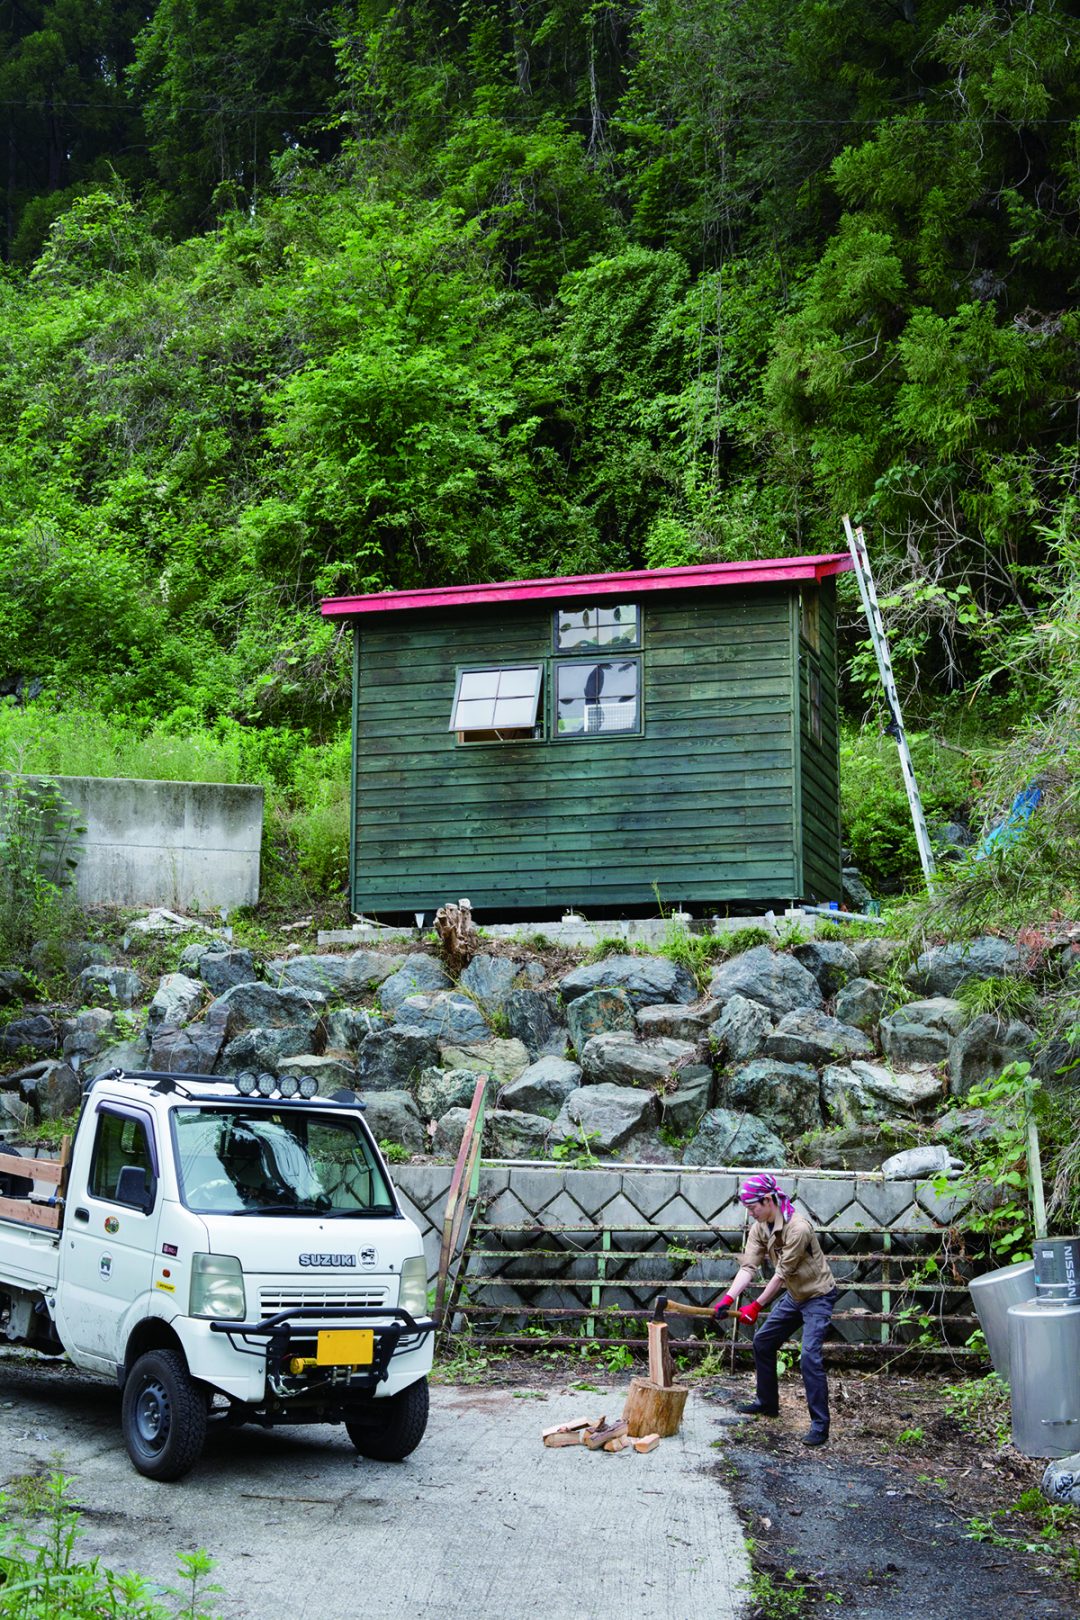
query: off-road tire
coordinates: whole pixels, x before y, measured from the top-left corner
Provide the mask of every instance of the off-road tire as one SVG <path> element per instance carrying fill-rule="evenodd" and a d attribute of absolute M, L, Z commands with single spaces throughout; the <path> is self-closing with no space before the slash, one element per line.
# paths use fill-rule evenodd
<path fill-rule="evenodd" d="M 128 1454 L 135 1468 L 146 1477 L 163 1482 L 177 1481 L 189 1472 L 203 1450 L 207 1427 L 207 1404 L 204 1392 L 192 1380 L 182 1355 L 172 1350 L 155 1350 L 138 1357 L 124 1385 L 122 1408 L 123 1433 Z"/>
<path fill-rule="evenodd" d="M 429 1393 L 427 1379 L 422 1378 L 396 1395 L 372 1402 L 371 1424 L 346 1421 L 345 1426 L 350 1439 L 360 1454 L 376 1461 L 399 1461 L 416 1449 L 425 1433 L 429 1410 Z"/>

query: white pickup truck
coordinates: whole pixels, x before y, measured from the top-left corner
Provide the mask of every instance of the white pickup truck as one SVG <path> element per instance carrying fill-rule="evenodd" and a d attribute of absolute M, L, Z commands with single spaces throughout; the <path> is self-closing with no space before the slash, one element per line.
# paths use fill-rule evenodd
<path fill-rule="evenodd" d="M 401 1209 L 382 1158 L 356 1103 L 301 1095 L 295 1078 L 248 1074 L 226 1082 L 219 1077 L 114 1072 L 97 1079 L 86 1092 L 68 1163 L 24 1158 L 0 1149 L 0 1341 L 68 1357 L 78 1368 L 116 1378 L 122 1390 L 122 1423 L 128 1453 L 137 1471 L 161 1482 L 180 1479 L 199 1458 L 210 1419 L 260 1424 L 342 1423 L 359 1453 L 380 1460 L 399 1460 L 417 1447 L 426 1427 L 435 1324 L 427 1310 L 427 1275 L 420 1232 Z"/>

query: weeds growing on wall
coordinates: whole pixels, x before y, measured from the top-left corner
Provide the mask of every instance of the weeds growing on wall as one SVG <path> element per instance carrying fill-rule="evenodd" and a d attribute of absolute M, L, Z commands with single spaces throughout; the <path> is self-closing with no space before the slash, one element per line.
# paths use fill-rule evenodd
<path fill-rule="evenodd" d="M 77 863 L 78 840 L 85 829 L 55 784 L 46 778 L 28 780 L 9 776 L 0 781 L 0 958 L 8 962 L 23 959 L 34 942 L 59 938 L 68 922 L 73 905 L 71 883 Z"/>

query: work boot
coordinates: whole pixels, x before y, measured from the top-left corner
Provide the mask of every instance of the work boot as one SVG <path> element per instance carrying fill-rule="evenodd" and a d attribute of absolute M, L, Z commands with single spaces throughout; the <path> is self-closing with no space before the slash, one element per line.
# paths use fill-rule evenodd
<path fill-rule="evenodd" d="M 829 1438 L 829 1430 L 813 1427 L 800 1437 L 803 1445 L 810 1447 L 817 1447 L 825 1445 Z"/>
<path fill-rule="evenodd" d="M 759 1400 L 755 1399 L 750 1401 L 736 1404 L 736 1411 L 743 1414 L 767 1417 L 779 1417 L 779 1409 L 764 1406 Z"/>

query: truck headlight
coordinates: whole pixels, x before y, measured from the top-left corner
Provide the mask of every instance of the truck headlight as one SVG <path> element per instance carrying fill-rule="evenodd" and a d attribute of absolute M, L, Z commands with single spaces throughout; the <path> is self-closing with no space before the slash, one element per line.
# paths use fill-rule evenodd
<path fill-rule="evenodd" d="M 242 1320 L 246 1314 L 246 1302 L 241 1261 L 235 1256 L 195 1253 L 192 1258 L 189 1306 L 189 1314 L 194 1317 L 222 1318 Z"/>
<path fill-rule="evenodd" d="M 427 1269 L 425 1257 L 421 1255 L 407 1259 L 402 1263 L 399 1302 L 399 1307 L 415 1317 L 427 1315 Z"/>

